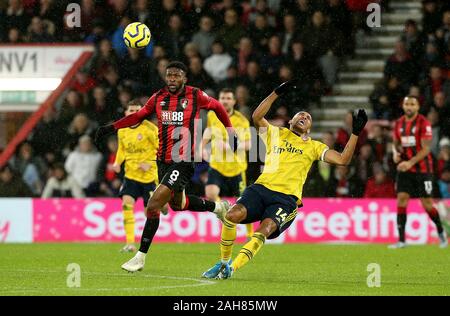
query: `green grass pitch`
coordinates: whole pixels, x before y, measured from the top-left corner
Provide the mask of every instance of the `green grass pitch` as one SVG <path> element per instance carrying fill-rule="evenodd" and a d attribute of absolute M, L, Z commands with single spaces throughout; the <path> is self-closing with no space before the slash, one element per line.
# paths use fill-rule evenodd
<path fill-rule="evenodd" d="M 450 295 L 450 249 L 441 250 L 436 246 L 420 246 L 399 250 L 389 250 L 383 245 L 266 245 L 252 261 L 228 280 L 207 280 L 200 278 L 201 273 L 214 264 L 218 257 L 218 246 L 213 244 L 154 244 L 147 258 L 145 270 L 135 274 L 126 273 L 120 269 L 120 265 L 130 258 L 130 254 L 119 254 L 120 244 L 31 244 L 27 245 L 3 244 L 0 248 L 0 295 L 143 295 L 198 296 L 217 295 L 221 296 L 320 295 Z M 370 263 L 378 263 L 381 269 L 381 287 L 371 288 L 367 286 L 367 279 L 370 273 L 366 269 Z M 67 280 L 71 273 L 66 271 L 69 263 L 79 264 L 81 271 L 81 287 L 67 288 Z M 241 245 L 237 245 L 234 250 L 238 251 Z"/>

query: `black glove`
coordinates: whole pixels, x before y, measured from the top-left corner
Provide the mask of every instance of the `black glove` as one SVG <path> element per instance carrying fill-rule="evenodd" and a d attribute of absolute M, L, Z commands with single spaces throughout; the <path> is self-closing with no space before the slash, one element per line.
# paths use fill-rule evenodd
<path fill-rule="evenodd" d="M 357 113 L 353 112 L 352 117 L 353 117 L 352 126 L 352 133 L 357 136 L 359 136 L 360 133 L 364 128 L 368 120 L 367 114 L 366 113 L 364 109 L 359 109 Z"/>
<path fill-rule="evenodd" d="M 235 132 L 229 132 L 228 139 L 230 148 L 231 147 L 234 153 L 235 152 L 236 152 L 238 148 L 239 143 L 238 141 L 238 137 Z"/>
<path fill-rule="evenodd" d="M 289 81 L 288 81 L 281 84 L 281 85 L 274 89 L 274 92 L 279 96 L 284 94 L 290 91 L 291 90 L 298 88 L 296 87 L 298 82 L 296 79 L 294 79 Z"/>
<path fill-rule="evenodd" d="M 97 130 L 96 132 L 94 141 L 95 145 L 99 146 L 100 142 L 101 142 L 102 138 L 115 132 L 115 129 L 113 125 L 111 123 L 110 125 L 100 126 Z"/>

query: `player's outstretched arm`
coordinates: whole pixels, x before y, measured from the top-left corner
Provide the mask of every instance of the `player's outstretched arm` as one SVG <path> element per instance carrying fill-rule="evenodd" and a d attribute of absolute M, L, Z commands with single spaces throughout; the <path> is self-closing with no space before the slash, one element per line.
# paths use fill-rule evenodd
<path fill-rule="evenodd" d="M 364 109 L 359 109 L 357 114 L 353 113 L 353 117 L 352 128 L 353 126 L 352 134 L 343 151 L 340 153 L 334 150 L 327 150 L 324 156 L 324 161 L 332 164 L 341 165 L 348 165 L 351 161 L 353 154 L 355 150 L 360 132 L 363 130 L 368 120 L 367 114 Z"/>
<path fill-rule="evenodd" d="M 135 113 L 125 117 L 111 124 L 99 127 L 96 133 L 94 143 L 98 145 L 102 138 L 115 132 L 116 130 L 124 128 L 133 126 L 143 121 L 147 117 L 153 113 L 155 108 L 155 101 L 156 95 L 153 95 L 147 102 L 143 108 L 139 111 Z"/>
<path fill-rule="evenodd" d="M 267 128 L 269 125 L 268 121 L 265 119 L 265 115 L 267 114 L 271 107 L 273 103 L 278 97 L 278 96 L 282 95 L 286 93 L 290 90 L 296 87 L 297 80 L 292 80 L 283 83 L 279 86 L 267 97 L 261 102 L 252 115 L 252 119 L 255 125 L 255 127 L 259 129 L 263 127 Z"/>

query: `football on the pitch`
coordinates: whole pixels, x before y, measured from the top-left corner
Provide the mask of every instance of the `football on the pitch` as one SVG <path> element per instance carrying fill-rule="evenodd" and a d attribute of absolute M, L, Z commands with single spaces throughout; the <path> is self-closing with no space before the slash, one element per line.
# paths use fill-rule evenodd
<path fill-rule="evenodd" d="M 141 49 L 146 47 L 150 43 L 151 37 L 151 33 L 149 28 L 144 24 L 139 22 L 135 22 L 130 24 L 125 28 L 123 36 L 124 41 L 127 47 L 132 48 Z"/>

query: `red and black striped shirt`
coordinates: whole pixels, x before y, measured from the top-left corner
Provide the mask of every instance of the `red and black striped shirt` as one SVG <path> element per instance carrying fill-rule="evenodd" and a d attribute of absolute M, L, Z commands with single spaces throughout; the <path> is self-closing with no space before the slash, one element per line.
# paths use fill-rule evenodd
<path fill-rule="evenodd" d="M 422 148 L 422 144 L 421 142 L 423 139 L 428 140 L 432 140 L 432 128 L 430 123 L 423 115 L 419 114 L 414 120 L 408 121 L 405 116 L 403 116 L 395 122 L 393 138 L 401 144 L 403 151 L 402 156 L 402 160 L 409 160 L 415 156 Z M 430 152 L 424 159 L 420 161 L 411 168 L 408 172 L 422 173 L 426 173 L 430 174 L 433 173 L 433 160 Z"/>
<path fill-rule="evenodd" d="M 158 160 L 168 163 L 184 161 L 194 161 L 195 137 L 196 123 L 199 118 L 201 109 L 209 110 L 213 110 L 225 127 L 232 127 L 230 120 L 226 111 L 222 104 L 199 89 L 190 86 L 186 86 L 181 91 L 175 94 L 170 93 L 166 87 L 158 91 L 151 97 L 140 111 L 124 118 L 112 124 L 117 129 L 129 127 L 139 123 L 152 114 L 156 113 L 158 121 L 159 137 L 159 148 L 157 156 Z"/>

